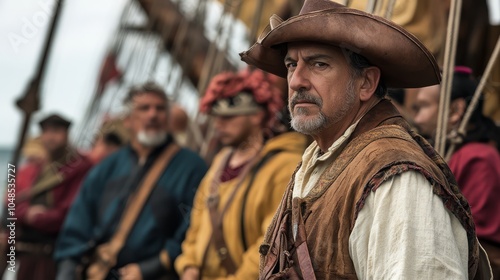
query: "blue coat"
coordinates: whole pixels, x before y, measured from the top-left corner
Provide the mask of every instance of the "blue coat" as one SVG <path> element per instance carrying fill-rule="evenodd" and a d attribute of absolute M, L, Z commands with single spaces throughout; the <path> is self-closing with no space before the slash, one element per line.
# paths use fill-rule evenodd
<path fill-rule="evenodd" d="M 190 211 L 196 190 L 207 169 L 205 162 L 191 150 L 181 149 L 171 160 L 168 166 L 159 179 L 128 237 L 127 241 L 117 258 L 117 268 L 132 263 L 139 263 L 145 279 L 149 276 L 154 277 L 162 272 L 159 255 L 162 250 L 166 249 L 172 265 L 175 259 L 181 252 L 181 245 L 189 224 Z M 141 180 L 150 168 L 157 157 L 168 144 L 164 144 L 153 151 L 144 164 L 139 164 L 135 151 L 129 146 L 123 148 L 107 158 L 93 169 L 85 179 L 82 188 L 70 210 L 58 239 L 54 256 L 57 261 L 72 259 L 77 262 L 90 248 L 89 241 L 93 241 L 99 244 L 109 241 L 117 227 L 126 201 L 131 193 L 140 185 Z"/>

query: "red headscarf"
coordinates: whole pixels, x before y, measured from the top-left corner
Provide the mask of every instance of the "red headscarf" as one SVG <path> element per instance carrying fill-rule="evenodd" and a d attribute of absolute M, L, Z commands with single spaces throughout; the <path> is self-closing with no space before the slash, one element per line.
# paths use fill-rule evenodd
<path fill-rule="evenodd" d="M 200 102 L 200 111 L 204 113 L 210 113 L 213 104 L 216 100 L 233 97 L 240 92 L 246 92 L 251 93 L 255 101 L 263 107 L 267 111 L 269 124 L 276 120 L 276 113 L 281 110 L 283 106 L 283 102 L 280 94 L 280 90 L 274 85 L 274 75 L 258 70 L 251 71 L 247 69 L 238 73 L 230 72 L 224 72 L 217 75 L 212 79 L 203 97 Z"/>

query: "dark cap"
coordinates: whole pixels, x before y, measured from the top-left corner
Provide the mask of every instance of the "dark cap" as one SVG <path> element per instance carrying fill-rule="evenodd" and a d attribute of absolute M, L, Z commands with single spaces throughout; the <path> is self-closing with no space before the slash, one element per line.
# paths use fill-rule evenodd
<path fill-rule="evenodd" d="M 48 126 L 59 127 L 63 127 L 67 129 L 71 124 L 71 122 L 70 121 L 65 119 L 59 115 L 57 114 L 52 114 L 42 119 L 39 123 L 40 127 L 43 129 Z"/>
<path fill-rule="evenodd" d="M 466 100 L 467 104 L 469 104 L 476 90 L 478 83 L 474 79 L 472 74 L 472 69 L 464 66 L 456 66 L 453 77 L 452 86 L 451 96 L 451 100 L 455 100 L 459 98 L 462 98 Z"/>

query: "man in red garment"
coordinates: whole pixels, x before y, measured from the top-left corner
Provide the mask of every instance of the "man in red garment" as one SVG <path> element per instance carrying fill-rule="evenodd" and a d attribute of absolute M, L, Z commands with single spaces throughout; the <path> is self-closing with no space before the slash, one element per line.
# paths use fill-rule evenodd
<path fill-rule="evenodd" d="M 80 186 L 82 180 L 92 165 L 88 159 L 68 145 L 68 131 L 71 123 L 60 116 L 55 114 L 47 117 L 39 123 L 42 131 L 40 140 L 50 156 L 49 163 L 42 165 L 29 162 L 19 172 L 16 187 L 16 208 L 14 213 L 16 218 L 16 234 L 15 245 L 17 260 L 17 279 L 24 280 L 49 280 L 55 278 L 55 264 L 52 258 L 53 246 L 68 210 Z"/>
<path fill-rule="evenodd" d="M 487 253 L 493 270 L 494 279 L 500 279 L 500 154 L 495 147 L 500 148 L 499 144 L 495 138 L 500 134 L 492 121 L 482 114 L 482 99 L 473 112 L 467 128 L 467 132 L 462 142 L 457 148 L 451 157 L 448 164 L 457 181 L 462 192 L 470 205 L 476 229 L 477 237 Z M 472 70 L 465 67 L 457 67 L 454 74 L 448 123 L 449 132 L 455 131 L 459 125 L 471 100 L 477 86 L 476 82 L 471 79 Z M 437 127 L 437 118 L 439 110 L 439 85 L 421 88 L 417 95 L 417 113 L 414 120 L 421 134 L 429 138 L 434 138 Z"/>

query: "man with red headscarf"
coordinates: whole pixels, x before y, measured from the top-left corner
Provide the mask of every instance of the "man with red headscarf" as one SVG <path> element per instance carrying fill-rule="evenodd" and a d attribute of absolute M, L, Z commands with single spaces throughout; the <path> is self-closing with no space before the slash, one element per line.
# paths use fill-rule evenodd
<path fill-rule="evenodd" d="M 267 133 L 276 119 L 277 113 L 283 106 L 279 90 L 272 84 L 270 75 L 258 70 L 251 72 L 247 71 L 239 73 L 223 73 L 214 77 L 201 103 L 201 111 L 213 115 L 219 140 L 225 147 L 216 156 L 210 169 L 204 178 L 197 192 L 191 216 L 191 223 L 182 246 L 183 253 L 177 258 L 175 265 L 177 272 L 185 279 L 254 279 L 258 278 L 259 255 L 258 248 L 282 196 L 288 180 L 300 158 L 306 144 L 306 138 L 297 133 L 286 133 L 266 141 Z"/>

